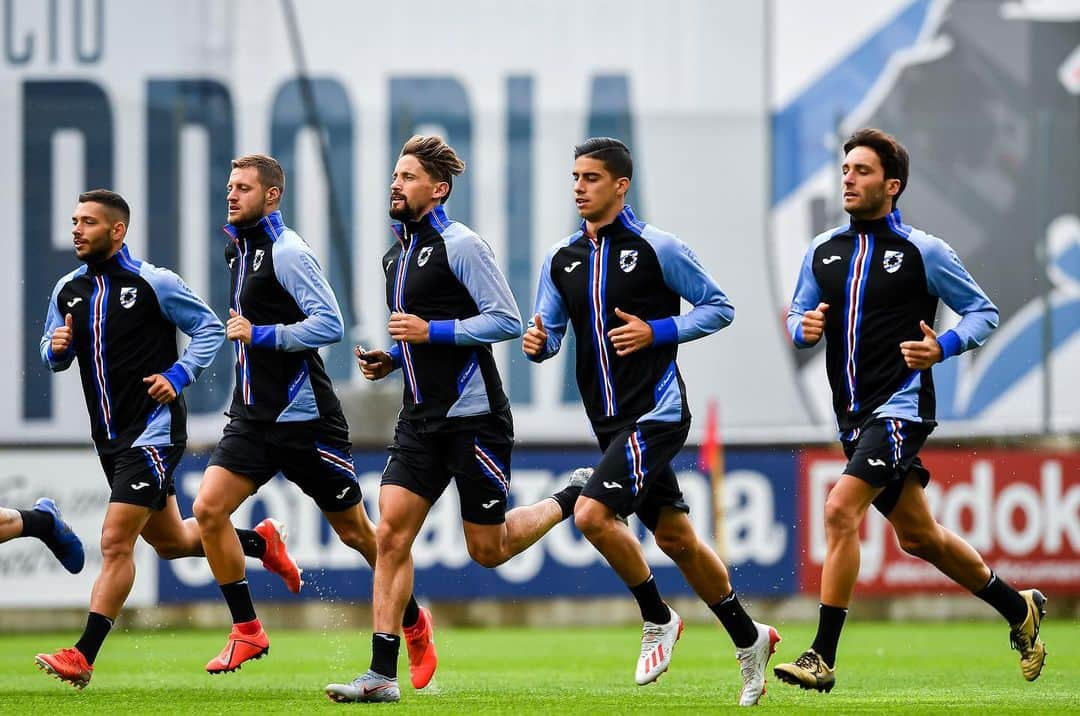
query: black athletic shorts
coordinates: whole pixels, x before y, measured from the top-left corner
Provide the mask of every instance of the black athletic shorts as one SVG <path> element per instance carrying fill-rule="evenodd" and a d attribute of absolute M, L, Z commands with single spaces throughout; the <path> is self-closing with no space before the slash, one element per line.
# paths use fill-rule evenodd
<path fill-rule="evenodd" d="M 398 485 L 433 503 L 437 501 L 452 479 L 456 481 L 462 520 L 476 524 L 500 524 L 504 522 L 510 490 L 512 449 L 514 440 L 512 415 L 507 409 L 486 415 L 429 422 L 399 419 L 381 485 Z"/>
<path fill-rule="evenodd" d="M 892 511 L 900 497 L 908 473 L 914 473 L 924 487 L 929 483 L 930 474 L 917 455 L 937 423 L 922 423 L 893 418 L 875 418 L 863 427 L 858 429 L 841 441 L 845 455 L 849 459 L 844 473 L 863 480 L 872 486 L 885 488 L 872 503 L 885 517 Z"/>
<path fill-rule="evenodd" d="M 110 502 L 131 504 L 155 510 L 163 509 L 169 496 L 175 494 L 173 474 L 184 452 L 185 444 L 181 443 L 173 445 L 132 447 L 112 455 L 98 456 L 111 490 Z"/>
<path fill-rule="evenodd" d="M 347 423 L 341 412 L 310 421 L 273 423 L 234 418 L 225 426 L 222 437 L 209 460 L 209 466 L 219 466 L 252 480 L 257 488 L 266 483 L 278 472 L 295 484 L 325 512 L 343 511 L 361 502 L 362 496 L 352 457 Z"/>
<path fill-rule="evenodd" d="M 647 421 L 636 424 L 619 432 L 597 435 L 599 445 L 604 454 L 581 494 L 594 499 L 610 507 L 620 516 L 635 514 L 650 531 L 655 531 L 662 508 L 666 506 L 689 514 L 689 506 L 683 499 L 671 462 L 684 446 L 691 423 L 687 420 L 677 423 Z"/>

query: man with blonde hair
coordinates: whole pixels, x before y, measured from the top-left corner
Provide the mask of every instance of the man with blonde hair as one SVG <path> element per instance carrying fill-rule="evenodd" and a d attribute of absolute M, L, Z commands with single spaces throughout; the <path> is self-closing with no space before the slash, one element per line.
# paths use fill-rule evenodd
<path fill-rule="evenodd" d="M 284 171 L 273 157 L 257 154 L 234 159 L 227 189 L 228 215 L 226 257 L 232 279 L 226 337 L 233 342 L 236 358 L 235 390 L 225 431 L 210 460 L 194 506 L 210 566 L 230 609 L 234 625 L 222 652 L 205 666 L 208 673 L 230 672 L 269 651 L 269 641 L 254 610 L 238 542 L 231 527 L 230 515 L 279 471 L 314 500 L 342 542 L 360 552 L 372 567 L 376 561 L 375 533 L 365 510 L 352 458 L 348 426 L 318 349 L 340 341 L 345 330 L 337 300 L 311 247 L 294 231 L 286 226 L 278 206 L 285 187 Z M 437 667 L 430 620 L 408 596 L 404 622 L 425 636 L 410 653 L 410 662 L 425 685 Z M 295 593 L 302 587 L 299 573 L 294 564 L 288 586 Z M 285 534 L 277 534 L 273 544 L 283 547 Z"/>

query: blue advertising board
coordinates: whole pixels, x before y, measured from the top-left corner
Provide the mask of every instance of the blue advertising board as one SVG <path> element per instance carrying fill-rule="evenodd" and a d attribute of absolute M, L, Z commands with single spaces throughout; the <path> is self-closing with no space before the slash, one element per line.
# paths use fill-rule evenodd
<path fill-rule="evenodd" d="M 432 509 L 413 549 L 416 594 L 430 600 L 493 598 L 503 600 L 626 595 L 626 589 L 598 553 L 568 520 L 556 527 L 537 544 L 494 570 L 480 567 L 469 559 L 463 536 L 456 490 L 450 487 Z M 776 595 L 795 593 L 797 587 L 794 531 L 796 458 L 791 449 L 727 451 L 724 483 L 724 555 L 736 587 L 741 594 Z M 280 599 L 371 600 L 372 572 L 360 555 L 339 542 L 313 502 L 279 475 L 264 486 L 233 515 L 236 526 L 250 526 L 267 516 L 277 517 L 288 525 L 290 551 L 303 569 L 305 585 L 300 595 L 291 595 L 278 578 L 264 570 L 257 560 L 248 560 L 248 577 L 256 600 Z M 571 449 L 523 449 L 515 452 L 510 505 L 530 504 L 556 491 L 574 468 L 595 463 L 598 452 L 575 447 Z M 161 603 L 219 599 L 220 594 L 204 559 L 187 559 L 161 563 L 158 594 Z M 713 501 L 710 481 L 697 465 L 697 451 L 687 448 L 674 463 L 696 530 L 708 541 L 713 542 Z M 689 588 L 674 564 L 659 549 L 633 517 L 630 524 L 642 539 L 646 557 L 664 594 L 689 594 Z M 363 450 L 353 455 L 369 515 L 377 519 L 378 480 L 387 458 L 385 451 Z M 189 516 L 208 455 L 187 454 L 175 474 L 180 512 Z"/>

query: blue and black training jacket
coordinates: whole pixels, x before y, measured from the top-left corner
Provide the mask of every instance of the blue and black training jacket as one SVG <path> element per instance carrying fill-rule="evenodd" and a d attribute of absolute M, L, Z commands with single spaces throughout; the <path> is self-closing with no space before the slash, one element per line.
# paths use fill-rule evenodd
<path fill-rule="evenodd" d="M 710 335 L 733 322 L 734 307 L 688 246 L 676 237 L 637 219 L 627 204 L 612 223 L 598 229 L 595 236 L 588 236 L 584 221 L 578 230 L 548 251 L 540 276 L 534 314 L 539 314 L 548 335 L 547 345 L 534 362 L 552 358 L 559 350 L 569 321 L 576 337 L 577 381 L 587 414 L 597 433 L 610 433 L 643 421 L 678 422 L 690 419 L 685 387 L 676 362 L 678 344 Z M 608 331 L 625 324 L 615 313 L 616 308 L 648 322 L 653 329 L 653 344 L 648 348 L 620 358 L 609 340 Z M 689 312 L 681 315 L 681 299 L 693 305 Z"/>
<path fill-rule="evenodd" d="M 826 365 L 840 437 L 851 440 L 866 423 L 876 418 L 894 418 L 918 422 L 935 421 L 935 399 L 932 370 L 914 371 L 906 366 L 899 343 L 924 339 L 920 320 L 933 327 L 939 299 L 961 317 L 959 324 L 937 336 L 945 359 L 981 345 L 998 324 L 998 311 L 948 244 L 938 238 L 902 222 L 898 209 L 881 218 L 869 221 L 854 221 L 816 236 L 805 255 L 787 318 L 788 330 L 796 347 L 809 347 L 802 335 L 802 315 L 824 302 L 829 306 L 825 313 Z"/>
<path fill-rule="evenodd" d="M 386 301 L 390 311 L 413 314 L 429 322 L 429 344 L 396 343 L 389 351 L 396 367 L 404 373 L 403 418 L 429 421 L 480 415 L 505 410 L 509 406 L 491 348 L 494 343 L 520 337 L 523 328 L 516 302 L 488 244 L 464 224 L 450 220 L 440 204 L 418 220 L 396 224 L 392 227 L 397 240 L 383 256 L 382 265 L 386 278 Z"/>
<path fill-rule="evenodd" d="M 344 333 L 343 322 L 337 300 L 310 246 L 294 231 L 286 226 L 278 210 L 249 227 L 225 226 L 229 238 L 224 255 L 231 274 L 230 307 L 253 323 L 251 344 L 234 341 L 236 359 L 234 396 L 228 413 L 230 417 L 262 422 L 296 422 L 313 420 L 341 412 L 340 404 L 317 349 L 341 341 Z"/>
<path fill-rule="evenodd" d="M 131 447 L 155 447 L 186 442 L 186 405 L 181 391 L 195 380 L 212 361 L 224 338 L 224 326 L 210 309 L 174 272 L 131 257 L 126 245 L 106 261 L 83 266 L 59 279 L 51 294 L 40 349 L 43 362 L 52 371 L 66 370 L 77 357 L 94 442 L 99 455 L 112 455 Z M 168 405 L 161 405 L 149 396 L 143 378 L 156 374 L 163 374 L 176 390 L 177 398 Z M 64 325 L 66 315 L 72 315 L 73 342 L 67 351 L 59 355 L 52 353 L 51 338 L 55 329 Z M 192 338 L 181 356 L 177 348 L 177 328 Z"/>

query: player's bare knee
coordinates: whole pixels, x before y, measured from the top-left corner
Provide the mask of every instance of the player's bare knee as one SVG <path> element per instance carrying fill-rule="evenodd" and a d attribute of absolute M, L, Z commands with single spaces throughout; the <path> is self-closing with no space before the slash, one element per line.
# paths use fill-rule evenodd
<path fill-rule="evenodd" d="M 119 530 L 106 527 L 102 532 L 100 543 L 103 562 L 125 561 L 133 559 L 134 545 L 134 540 L 128 535 Z"/>
<path fill-rule="evenodd" d="M 682 530 L 665 530 L 661 529 L 654 533 L 654 538 L 658 547 L 670 558 L 676 562 L 692 557 L 695 553 L 698 545 L 697 537 L 693 533 Z"/>
<path fill-rule="evenodd" d="M 593 501 L 584 502 L 579 500 L 575 506 L 574 515 L 575 526 L 591 541 L 602 536 L 606 530 L 611 528 L 614 523 L 614 517 L 610 510 L 600 503 Z"/>
<path fill-rule="evenodd" d="M 344 524 L 335 524 L 334 529 L 340 540 L 348 546 L 363 553 L 376 547 L 376 534 L 370 523 L 358 522 Z"/>
<path fill-rule="evenodd" d="M 898 531 L 897 535 L 900 546 L 907 553 L 913 556 L 928 560 L 936 558 L 941 552 L 942 541 L 936 529 L 927 530 L 923 529 Z"/>
<path fill-rule="evenodd" d="M 380 522 L 375 531 L 375 542 L 379 559 L 396 562 L 404 560 L 408 555 L 411 545 L 405 535 L 385 522 Z"/>
<path fill-rule="evenodd" d="M 157 555 L 164 560 L 173 560 L 183 557 L 190 556 L 191 552 L 184 543 L 174 542 L 154 544 L 153 546 Z"/>
<path fill-rule="evenodd" d="M 842 502 L 831 497 L 826 502 L 824 513 L 826 532 L 835 535 L 844 535 L 857 532 L 859 524 L 857 512 Z"/>
<path fill-rule="evenodd" d="M 213 501 L 204 499 L 197 497 L 193 505 L 193 513 L 196 519 L 197 524 L 201 533 L 215 532 L 220 529 L 227 518 L 223 510 L 214 505 Z"/>
<path fill-rule="evenodd" d="M 494 568 L 500 565 L 506 561 L 507 557 L 497 545 L 484 543 L 480 544 L 470 543 L 467 546 L 470 557 L 479 565 L 486 568 Z"/>

